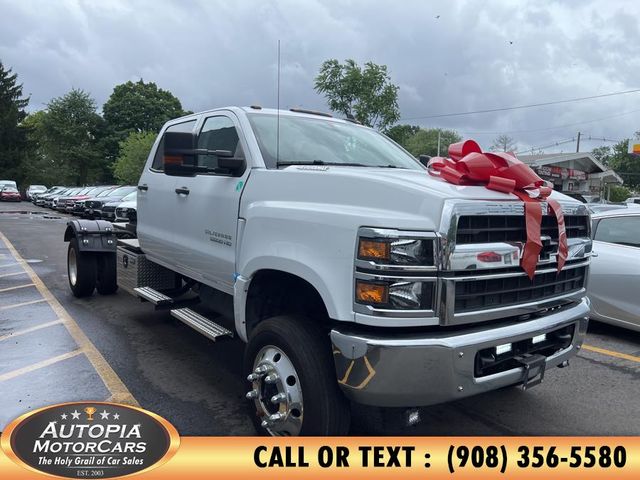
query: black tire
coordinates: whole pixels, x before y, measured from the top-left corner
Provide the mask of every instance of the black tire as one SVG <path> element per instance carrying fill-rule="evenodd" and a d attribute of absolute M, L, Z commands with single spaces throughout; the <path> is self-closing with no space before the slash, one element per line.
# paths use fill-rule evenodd
<path fill-rule="evenodd" d="M 100 254 L 97 259 L 98 265 L 96 288 L 98 293 L 102 295 L 109 295 L 114 293 L 118 290 L 117 279 L 117 257 L 115 251 L 114 253 Z"/>
<path fill-rule="evenodd" d="M 263 321 L 252 331 L 245 350 L 244 371 L 247 375 L 252 372 L 256 356 L 264 346 L 275 346 L 284 352 L 292 362 L 298 375 L 304 403 L 303 422 L 300 435 L 307 436 L 332 436 L 347 435 L 350 427 L 350 404 L 341 391 L 337 382 L 330 341 L 327 333 L 305 317 L 294 315 L 274 317 Z M 258 434 L 269 435 L 268 431 L 261 426 L 262 418 L 257 414 L 255 406 L 251 401 L 250 415 Z"/>
<path fill-rule="evenodd" d="M 79 251 L 77 237 L 72 237 L 69 243 L 67 264 L 69 284 L 74 296 L 80 298 L 92 295 L 96 285 L 97 275 L 97 260 L 94 254 Z"/>

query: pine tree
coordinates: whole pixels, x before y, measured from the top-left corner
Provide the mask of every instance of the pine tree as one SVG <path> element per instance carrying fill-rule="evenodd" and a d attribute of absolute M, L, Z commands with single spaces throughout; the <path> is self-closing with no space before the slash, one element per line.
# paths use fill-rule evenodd
<path fill-rule="evenodd" d="M 17 74 L 13 73 L 11 69 L 6 69 L 0 61 L 0 178 L 16 180 L 19 184 L 23 179 L 23 171 L 21 167 L 22 162 L 25 157 L 26 139 L 26 130 L 21 123 L 26 117 L 25 109 L 29 102 L 29 98 L 23 98 L 22 85 L 17 83 Z"/>

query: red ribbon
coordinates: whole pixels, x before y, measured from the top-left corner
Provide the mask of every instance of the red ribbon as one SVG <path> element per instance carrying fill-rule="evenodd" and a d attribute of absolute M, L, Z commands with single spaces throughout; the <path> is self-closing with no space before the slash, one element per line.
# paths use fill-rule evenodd
<path fill-rule="evenodd" d="M 506 193 L 512 193 L 519 197 L 524 203 L 526 231 L 527 237 L 520 264 L 531 279 L 533 279 L 542 245 L 541 238 L 541 230 L 542 210 L 539 203 L 546 200 L 557 220 L 559 235 L 557 265 L 558 273 L 562 270 L 568 255 L 567 239 L 563 213 L 558 201 L 548 198 L 553 189 L 527 165 L 516 158 L 514 154 L 499 152 L 495 153 L 483 152 L 478 144 L 472 140 L 467 141 L 451 144 L 449 148 L 449 158 L 441 157 L 433 157 L 428 164 L 430 174 L 439 177 L 454 185 L 482 185 L 489 189 Z"/>

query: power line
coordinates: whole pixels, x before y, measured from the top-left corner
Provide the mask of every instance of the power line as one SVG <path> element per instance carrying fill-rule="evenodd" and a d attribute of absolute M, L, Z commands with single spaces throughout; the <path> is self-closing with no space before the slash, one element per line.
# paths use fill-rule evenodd
<path fill-rule="evenodd" d="M 574 137 L 569 139 L 561 140 L 554 142 L 553 143 L 541 146 L 534 146 L 530 147 L 525 150 L 523 150 L 516 152 L 517 155 L 526 153 L 530 151 L 537 150 L 544 150 L 544 149 L 553 147 L 569 143 L 572 143 L 576 141 Z"/>
<path fill-rule="evenodd" d="M 640 89 L 632 89 L 634 90 L 629 90 L 589 96 L 562 100 L 515 106 L 488 109 L 464 112 L 460 112 L 439 114 L 414 117 L 405 117 L 401 120 L 412 120 L 460 116 L 505 111 L 545 106 L 568 103 L 586 100 L 640 92 Z"/>
<path fill-rule="evenodd" d="M 465 132 L 461 131 L 457 133 L 468 135 L 493 135 L 508 134 L 527 133 L 556 130 L 563 128 L 568 128 L 582 125 L 590 123 L 594 123 L 631 114 L 640 112 L 640 109 L 623 112 L 617 114 L 574 123 L 542 128 L 506 131 L 493 131 L 491 132 L 487 131 Z"/>

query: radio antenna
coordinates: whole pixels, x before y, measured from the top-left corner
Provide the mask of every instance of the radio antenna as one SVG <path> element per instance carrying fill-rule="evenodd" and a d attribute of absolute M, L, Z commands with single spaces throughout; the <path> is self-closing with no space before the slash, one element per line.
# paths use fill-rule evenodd
<path fill-rule="evenodd" d="M 280 57 L 281 59 L 280 50 L 280 39 L 278 39 L 277 48 L 277 134 L 276 157 L 276 167 L 279 162 L 279 142 L 280 124 L 279 119 L 280 121 L 280 64 L 281 66 Z"/>

